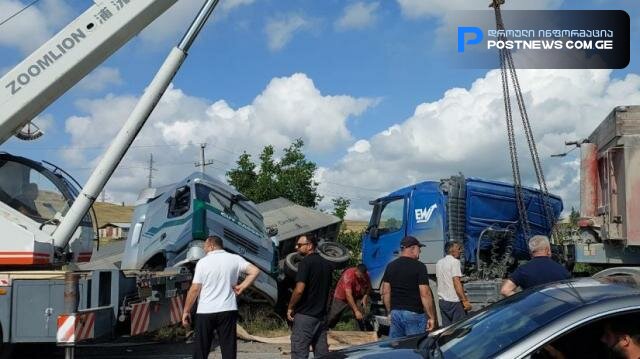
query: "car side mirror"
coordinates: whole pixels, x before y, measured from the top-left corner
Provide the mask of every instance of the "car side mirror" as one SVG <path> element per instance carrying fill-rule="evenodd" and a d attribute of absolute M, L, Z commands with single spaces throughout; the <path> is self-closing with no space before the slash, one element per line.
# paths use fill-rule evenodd
<path fill-rule="evenodd" d="M 379 236 L 379 229 L 376 227 L 372 227 L 369 231 L 370 238 L 375 239 L 377 239 Z"/>

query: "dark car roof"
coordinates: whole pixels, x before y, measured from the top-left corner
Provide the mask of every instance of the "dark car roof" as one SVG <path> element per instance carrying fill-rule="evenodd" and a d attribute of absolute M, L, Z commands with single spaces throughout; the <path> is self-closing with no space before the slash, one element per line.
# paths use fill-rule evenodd
<path fill-rule="evenodd" d="M 610 298 L 619 298 L 629 296 L 636 296 L 640 295 L 640 277 L 628 275 L 617 275 L 603 278 L 576 278 L 532 288 L 530 290 L 550 295 L 560 299 L 580 305 L 588 304 Z"/>

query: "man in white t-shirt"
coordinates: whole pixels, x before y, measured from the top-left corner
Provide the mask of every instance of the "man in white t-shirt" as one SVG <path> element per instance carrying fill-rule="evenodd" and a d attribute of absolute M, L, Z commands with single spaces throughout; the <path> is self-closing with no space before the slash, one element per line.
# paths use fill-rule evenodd
<path fill-rule="evenodd" d="M 437 290 L 439 299 L 439 306 L 441 315 L 442 325 L 447 326 L 465 317 L 465 312 L 471 309 L 471 305 L 464 292 L 462 284 L 460 280 L 462 275 L 461 270 L 461 265 L 459 259 L 461 253 L 462 245 L 457 241 L 451 241 L 446 243 L 445 248 L 447 255 L 436 263 Z"/>
<path fill-rule="evenodd" d="M 236 358 L 237 352 L 237 339 L 236 326 L 238 314 L 236 298 L 255 281 L 260 272 L 258 268 L 240 256 L 226 252 L 223 248 L 223 240 L 217 236 L 209 236 L 204 243 L 204 249 L 207 255 L 196 263 L 195 271 L 191 286 L 188 292 L 182 316 L 182 325 L 189 328 L 191 321 L 190 311 L 198 297 L 197 316 L 195 328 L 195 335 L 196 345 L 193 358 L 204 359 L 208 357 L 214 334 L 217 331 L 222 358 Z M 238 279 L 241 272 L 246 274 L 245 279 L 238 285 Z"/>

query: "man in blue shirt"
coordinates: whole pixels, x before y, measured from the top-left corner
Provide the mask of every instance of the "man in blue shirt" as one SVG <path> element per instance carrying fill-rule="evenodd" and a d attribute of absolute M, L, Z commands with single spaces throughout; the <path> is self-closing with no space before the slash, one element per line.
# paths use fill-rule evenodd
<path fill-rule="evenodd" d="M 531 260 L 517 268 L 503 284 L 501 290 L 501 295 L 508 296 L 515 294 L 515 290 L 518 286 L 524 289 L 543 284 L 571 278 L 571 274 L 561 265 L 551 259 L 551 249 L 548 237 L 541 235 L 536 235 L 529 240 L 528 245 L 531 255 Z"/>

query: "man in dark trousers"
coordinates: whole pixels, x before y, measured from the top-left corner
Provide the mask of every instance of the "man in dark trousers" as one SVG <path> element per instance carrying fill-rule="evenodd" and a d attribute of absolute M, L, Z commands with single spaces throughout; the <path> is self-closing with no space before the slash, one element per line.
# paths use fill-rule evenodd
<path fill-rule="evenodd" d="M 505 296 L 510 296 L 514 294 L 517 287 L 521 287 L 523 290 L 535 286 L 571 278 L 571 274 L 561 265 L 551 259 L 551 249 L 548 237 L 541 235 L 536 235 L 529 240 L 528 245 L 531 255 L 531 260 L 517 268 L 508 279 L 505 280 L 501 288 L 501 294 Z"/>
<path fill-rule="evenodd" d="M 401 252 L 399 257 L 387 265 L 382 281 L 382 295 L 383 301 L 390 318 L 390 330 L 389 337 L 394 338 L 421 333 L 434 330 L 438 326 L 433 296 L 428 284 L 428 273 L 425 265 L 418 260 L 420 253 L 420 248 L 424 246 L 415 237 L 407 236 L 401 240 Z"/>
<path fill-rule="evenodd" d="M 311 346 L 315 357 L 328 353 L 326 317 L 326 310 L 332 279 L 332 272 L 337 266 L 322 258 L 316 251 L 318 240 L 313 234 L 305 234 L 298 237 L 296 247 L 298 252 L 305 258 L 299 263 L 295 286 L 287 310 L 287 319 L 293 322 L 291 338 L 291 357 L 295 359 L 307 359 L 309 355 L 309 346 Z"/>
<path fill-rule="evenodd" d="M 442 324 L 443 326 L 447 326 L 460 320 L 465 317 L 465 312 L 473 309 L 465 294 L 461 280 L 462 276 L 460 258 L 462 248 L 462 244 L 457 241 L 450 241 L 445 244 L 445 252 L 447 255 L 436 263 L 437 291 Z"/>
<path fill-rule="evenodd" d="M 371 283 L 365 264 L 359 264 L 355 267 L 349 268 L 344 271 L 337 283 L 329 313 L 328 327 L 333 329 L 340 319 L 343 312 L 348 308 L 350 308 L 361 330 L 365 331 L 364 312 L 367 307 L 368 296 L 371 288 Z"/>
<path fill-rule="evenodd" d="M 197 316 L 195 331 L 195 337 L 196 343 L 193 358 L 202 359 L 208 358 L 215 330 L 218 335 L 222 359 L 237 358 L 237 339 L 236 326 L 238 314 L 236 298 L 255 281 L 260 272 L 258 268 L 240 256 L 226 252 L 223 248 L 223 240 L 217 236 L 210 236 L 205 240 L 204 249 L 207 255 L 196 263 L 194 275 L 191 286 L 187 294 L 182 316 L 182 325 L 188 328 L 191 324 L 191 309 L 198 297 Z M 246 274 L 245 279 L 238 285 L 238 277 L 241 272 Z"/>

